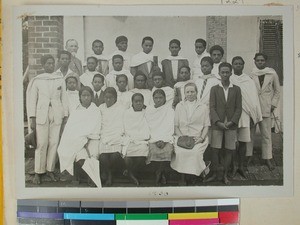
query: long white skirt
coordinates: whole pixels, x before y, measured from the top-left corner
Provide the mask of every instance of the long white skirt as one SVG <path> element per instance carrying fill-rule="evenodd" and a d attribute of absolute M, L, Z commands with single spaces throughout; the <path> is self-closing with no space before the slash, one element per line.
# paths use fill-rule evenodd
<path fill-rule="evenodd" d="M 205 163 L 203 159 L 203 155 L 208 145 L 208 139 L 207 137 L 203 143 L 196 144 L 193 149 L 185 149 L 180 147 L 176 144 L 174 146 L 174 153 L 172 157 L 171 164 L 170 164 L 173 169 L 180 173 L 189 174 L 199 176 L 203 171 L 206 167 Z M 177 139 L 176 141 L 175 143 L 177 143 Z"/>

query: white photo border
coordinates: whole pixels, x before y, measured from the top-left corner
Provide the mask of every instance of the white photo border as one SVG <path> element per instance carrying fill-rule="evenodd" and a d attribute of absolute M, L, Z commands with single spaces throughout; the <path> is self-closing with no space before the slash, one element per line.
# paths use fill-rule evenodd
<path fill-rule="evenodd" d="M 294 32 L 293 15 L 293 6 L 232 6 L 224 5 L 220 6 L 188 5 L 134 5 L 130 6 L 120 5 L 115 6 L 109 5 L 32 5 L 27 5 L 14 8 L 13 33 L 14 38 L 13 43 L 13 72 L 14 80 L 12 89 L 14 90 L 14 115 L 14 132 L 13 136 L 14 143 L 10 143 L 16 153 L 17 198 L 22 199 L 31 198 L 80 199 L 95 199 L 99 200 L 114 199 L 122 199 L 126 200 L 141 199 L 149 199 L 212 198 L 247 197 L 260 197 L 293 196 L 294 174 L 293 170 L 294 160 L 294 103 L 295 99 L 294 90 L 294 43 L 293 36 Z M 84 16 L 188 16 L 275 16 L 282 16 L 283 24 L 283 68 L 284 74 L 283 99 L 284 129 L 283 127 L 284 141 L 283 162 L 283 186 L 220 186 L 174 187 L 120 188 L 69 188 L 65 187 L 53 188 L 31 188 L 25 187 L 24 137 L 23 106 L 23 84 L 20 76 L 22 72 L 22 25 L 22 21 L 19 17 L 23 15 L 36 16 Z"/>

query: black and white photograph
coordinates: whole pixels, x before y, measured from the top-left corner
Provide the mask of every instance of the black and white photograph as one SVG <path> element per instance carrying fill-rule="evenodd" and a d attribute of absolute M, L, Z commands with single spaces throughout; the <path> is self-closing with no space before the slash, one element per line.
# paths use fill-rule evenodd
<path fill-rule="evenodd" d="M 14 77 L 17 93 L 15 97 L 16 145 L 18 154 L 17 177 L 20 196 L 51 197 L 62 191 L 69 196 L 91 197 L 98 192 L 103 199 L 108 195 L 126 198 L 130 196 L 152 198 L 158 194 L 164 197 L 201 196 L 278 196 L 291 193 L 293 182 L 293 82 L 294 78 L 292 36 L 293 32 L 291 12 L 289 7 L 175 6 L 71 6 L 52 6 L 20 7 L 15 11 L 16 19 L 14 26 L 15 36 L 14 62 L 15 68 Z"/>

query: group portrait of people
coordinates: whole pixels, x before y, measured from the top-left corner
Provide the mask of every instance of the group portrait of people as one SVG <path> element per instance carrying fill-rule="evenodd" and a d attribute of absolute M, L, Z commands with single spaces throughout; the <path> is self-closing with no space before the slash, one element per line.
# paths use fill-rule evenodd
<path fill-rule="evenodd" d="M 115 172 L 119 172 L 134 185 L 139 186 L 143 180 L 139 176 L 148 164 L 153 164 L 154 172 L 153 186 L 168 185 L 168 174 L 172 169 L 178 173 L 178 185 L 182 186 L 195 184 L 199 180 L 205 183 L 218 182 L 229 185 L 237 173 L 248 180 L 247 165 L 253 155 L 254 135 L 258 126 L 260 131 L 260 140 L 261 158 L 269 170 L 273 170 L 272 153 L 272 115 L 278 104 L 280 97 L 280 87 L 278 75 L 273 68 L 267 67 L 268 56 L 260 51 L 253 56 L 254 67 L 250 75 L 243 72 L 245 62 L 242 56 L 236 56 L 224 63 L 224 49 L 218 44 L 207 49 L 207 42 L 199 37 L 194 43 L 196 56 L 193 62 L 180 55 L 181 40 L 173 39 L 169 41 L 170 56 L 162 60 L 151 53 L 155 42 L 152 37 L 146 36 L 141 41 L 141 52 L 132 55 L 127 51 L 128 41 L 127 36 L 119 36 L 115 38 L 116 50 L 107 56 L 103 54 L 104 43 L 98 39 L 93 41 L 91 48 L 94 53 L 83 62 L 75 56 L 79 47 L 76 39 L 68 39 L 64 50 L 59 51 L 57 58 L 47 54 L 42 56 L 41 61 L 44 72 L 31 79 L 26 92 L 26 107 L 30 132 L 36 132 L 36 145 L 34 161 L 34 184 L 38 185 L 42 184 L 42 176 L 47 175 L 53 181 L 60 180 L 54 172 L 58 167 L 61 173 L 68 173 L 76 183 L 80 180 L 79 174 L 85 174 L 91 186 L 96 185 L 84 172 L 83 165 L 88 158 L 99 160 L 99 176 L 104 187 L 113 186 Z M 209 159 L 204 159 L 204 154 L 207 150 L 211 152 Z"/>

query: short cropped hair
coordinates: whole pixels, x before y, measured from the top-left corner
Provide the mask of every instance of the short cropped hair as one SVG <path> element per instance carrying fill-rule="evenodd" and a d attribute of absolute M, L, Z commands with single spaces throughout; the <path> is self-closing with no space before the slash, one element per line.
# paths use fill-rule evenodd
<path fill-rule="evenodd" d="M 95 78 L 100 78 L 104 84 L 105 79 L 104 76 L 99 73 L 98 73 L 93 76 L 93 80 L 92 80 L 93 82 Z"/>
<path fill-rule="evenodd" d="M 92 45 L 93 47 L 95 43 L 101 43 L 103 47 L 103 45 L 104 45 L 102 41 L 98 39 L 94 40 L 92 43 Z"/>
<path fill-rule="evenodd" d="M 205 58 L 204 56 L 201 60 L 200 64 L 205 61 L 206 62 L 208 62 L 213 68 L 214 63 L 211 57 L 207 56 Z"/>
<path fill-rule="evenodd" d="M 180 71 L 182 70 L 180 69 L 186 68 L 190 74 L 191 70 L 190 67 L 186 65 L 184 65 L 180 67 L 179 70 Z"/>
<path fill-rule="evenodd" d="M 266 54 L 259 52 L 261 53 L 256 53 L 254 57 L 254 59 L 255 61 L 257 57 L 260 56 L 264 57 L 265 60 L 268 60 L 268 56 Z"/>
<path fill-rule="evenodd" d="M 153 45 L 154 43 L 154 41 L 152 37 L 148 36 L 147 36 L 142 39 L 142 43 L 143 45 L 146 40 L 147 42 L 147 40 L 152 42 Z"/>
<path fill-rule="evenodd" d="M 154 71 L 152 77 L 153 79 L 155 76 L 159 76 L 163 78 L 164 79 L 165 78 L 165 74 L 163 72 L 159 71 Z"/>
<path fill-rule="evenodd" d="M 209 52 L 210 52 L 211 55 L 213 51 L 217 50 L 221 52 L 222 56 L 224 55 L 224 49 L 219 45 L 215 45 L 211 47 Z"/>
<path fill-rule="evenodd" d="M 125 79 L 128 84 L 128 77 L 124 74 L 121 74 L 119 75 L 116 76 L 116 81 L 117 83 L 120 78 L 125 78 Z"/>
<path fill-rule="evenodd" d="M 113 61 L 118 58 L 122 60 L 123 62 L 124 60 L 124 59 L 122 55 L 116 54 L 118 55 L 114 55 L 112 58 L 112 62 Z"/>
<path fill-rule="evenodd" d="M 231 64 L 226 62 L 222 62 L 219 66 L 218 70 L 219 68 L 219 72 L 221 68 L 223 67 L 227 67 L 231 70 L 229 71 L 232 71 L 232 65 Z"/>
<path fill-rule="evenodd" d="M 58 52 L 58 59 L 60 59 L 61 55 L 65 54 L 68 55 L 69 59 L 71 59 L 71 53 L 65 50 L 62 50 Z"/>
<path fill-rule="evenodd" d="M 201 43 L 206 49 L 207 44 L 205 40 L 200 38 L 198 39 L 196 39 L 195 44 L 197 43 Z"/>
<path fill-rule="evenodd" d="M 41 64 L 43 67 L 46 63 L 48 59 L 53 59 L 53 61 L 55 61 L 53 56 L 49 54 L 45 54 L 47 55 L 43 55 L 41 58 Z"/>
<path fill-rule="evenodd" d="M 244 59 L 240 56 L 236 56 L 232 58 L 232 64 L 235 62 L 233 61 L 240 60 L 243 62 L 244 65 L 245 63 Z"/>
<path fill-rule="evenodd" d="M 172 43 L 173 45 L 173 43 L 178 45 L 180 47 L 181 46 L 181 42 L 177 39 L 173 39 L 169 42 L 169 46 L 171 46 Z"/>
<path fill-rule="evenodd" d="M 87 61 L 91 59 L 95 60 L 96 64 L 98 61 L 98 59 L 96 57 L 92 56 L 91 56 L 87 58 Z"/>
<path fill-rule="evenodd" d="M 124 41 L 128 42 L 128 38 L 126 36 L 122 35 L 123 36 L 119 36 L 115 39 L 115 43 L 116 45 L 121 42 Z"/>

